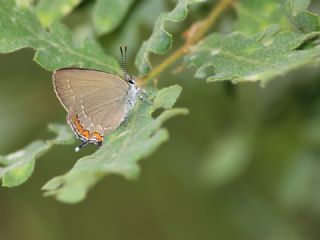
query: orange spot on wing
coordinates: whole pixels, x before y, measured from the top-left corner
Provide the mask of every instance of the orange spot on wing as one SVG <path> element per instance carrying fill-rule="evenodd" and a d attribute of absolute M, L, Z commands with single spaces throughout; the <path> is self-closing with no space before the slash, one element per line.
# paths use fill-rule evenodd
<path fill-rule="evenodd" d="M 92 138 L 93 136 L 98 142 L 102 142 L 103 140 L 103 136 L 100 136 L 102 135 L 97 132 L 95 132 L 92 134 Z"/>
<path fill-rule="evenodd" d="M 72 119 L 73 121 L 73 125 L 75 126 L 76 130 L 80 131 L 82 128 L 83 130 L 83 128 L 80 123 L 77 116 L 76 115 L 72 117 L 74 118 Z"/>
<path fill-rule="evenodd" d="M 72 118 L 72 123 L 75 129 L 79 135 L 87 139 L 88 139 L 90 135 L 88 130 L 85 130 L 81 124 L 77 116 L 78 115 L 74 115 Z"/>
<path fill-rule="evenodd" d="M 89 135 L 89 131 L 87 130 L 83 130 L 81 134 L 82 136 L 88 139 L 90 134 Z"/>
<path fill-rule="evenodd" d="M 90 133 L 89 131 L 84 129 L 84 128 L 81 124 L 77 116 L 78 115 L 74 115 L 71 119 L 72 120 L 72 124 L 75 131 L 82 137 L 88 140 L 96 140 L 97 142 L 101 142 L 103 141 L 103 137 L 100 133 L 96 132 L 95 132 L 91 134 Z"/>

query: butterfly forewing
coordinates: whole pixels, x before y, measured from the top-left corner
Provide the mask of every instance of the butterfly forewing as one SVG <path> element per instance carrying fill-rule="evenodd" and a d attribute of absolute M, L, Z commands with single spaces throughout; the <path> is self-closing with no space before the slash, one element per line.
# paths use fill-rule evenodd
<path fill-rule="evenodd" d="M 88 131 L 89 136 L 96 132 L 103 136 L 115 129 L 120 125 L 124 118 L 125 101 L 129 86 L 127 82 L 121 78 L 112 74 L 107 73 L 94 70 L 69 68 L 56 70 L 53 76 L 53 80 L 55 91 L 60 101 L 68 112 L 68 121 L 77 132 L 82 131 Z M 80 127 L 84 128 L 78 131 L 76 130 Z M 81 126 L 78 126 L 77 120 L 78 121 Z"/>

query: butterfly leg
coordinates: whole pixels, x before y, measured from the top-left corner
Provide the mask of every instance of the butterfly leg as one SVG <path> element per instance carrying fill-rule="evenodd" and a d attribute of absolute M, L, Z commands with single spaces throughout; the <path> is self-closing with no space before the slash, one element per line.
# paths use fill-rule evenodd
<path fill-rule="evenodd" d="M 145 89 L 141 88 L 139 88 L 138 91 L 138 96 L 140 99 L 141 100 L 144 102 L 149 103 L 147 104 L 151 104 L 151 102 L 148 97 L 148 95 Z"/>
<path fill-rule="evenodd" d="M 81 144 L 75 148 L 75 152 L 78 152 L 90 142 L 88 141 L 83 141 L 82 144 Z"/>
<path fill-rule="evenodd" d="M 128 117 L 129 116 L 125 115 L 124 119 L 121 124 L 121 126 L 126 127 L 127 125 Z"/>

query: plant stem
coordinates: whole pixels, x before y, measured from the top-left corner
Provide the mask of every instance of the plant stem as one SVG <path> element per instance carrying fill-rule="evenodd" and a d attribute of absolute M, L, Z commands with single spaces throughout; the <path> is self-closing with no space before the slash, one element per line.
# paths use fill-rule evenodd
<path fill-rule="evenodd" d="M 195 24 L 198 24 L 194 33 L 189 38 L 183 46 L 178 49 L 161 63 L 152 70 L 147 76 L 142 79 L 143 82 L 146 83 L 157 76 L 166 69 L 183 56 L 188 53 L 192 45 L 193 45 L 203 38 L 210 28 L 214 25 L 221 14 L 233 4 L 236 0 L 220 0 L 218 4 L 214 7 L 208 16 L 203 20 L 192 25 L 186 32 L 191 32 L 194 27 L 195 29 Z"/>
<path fill-rule="evenodd" d="M 195 34 L 194 34 L 192 39 L 190 39 L 190 42 L 191 44 L 196 42 L 202 39 L 204 36 L 217 21 L 221 14 L 227 9 L 234 4 L 235 0 L 220 0 L 220 1 L 212 10 L 206 19 L 205 18 L 202 22 L 201 28 L 200 26 Z"/>
<path fill-rule="evenodd" d="M 185 46 L 181 47 L 177 50 L 171 55 L 167 58 L 160 64 L 153 69 L 143 80 L 145 82 L 147 82 L 157 76 L 167 68 L 184 55 L 186 50 L 187 50 Z"/>

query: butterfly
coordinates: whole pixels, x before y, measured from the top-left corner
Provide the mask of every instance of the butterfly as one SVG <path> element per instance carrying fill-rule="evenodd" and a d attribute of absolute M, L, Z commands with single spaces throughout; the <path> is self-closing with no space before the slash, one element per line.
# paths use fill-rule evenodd
<path fill-rule="evenodd" d="M 110 73 L 92 69 L 76 68 L 62 68 L 54 71 L 52 76 L 54 89 L 56 95 L 60 102 L 67 112 L 67 121 L 76 137 L 83 142 L 74 149 L 77 152 L 88 144 L 93 144 L 97 146 L 101 146 L 105 136 L 113 131 L 126 121 L 129 111 L 134 107 L 138 95 L 141 99 L 145 99 L 145 90 L 137 87 L 134 79 L 131 75 L 127 73 L 127 62 L 126 60 L 127 46 L 120 47 L 122 63 L 123 77 L 118 76 Z"/>

